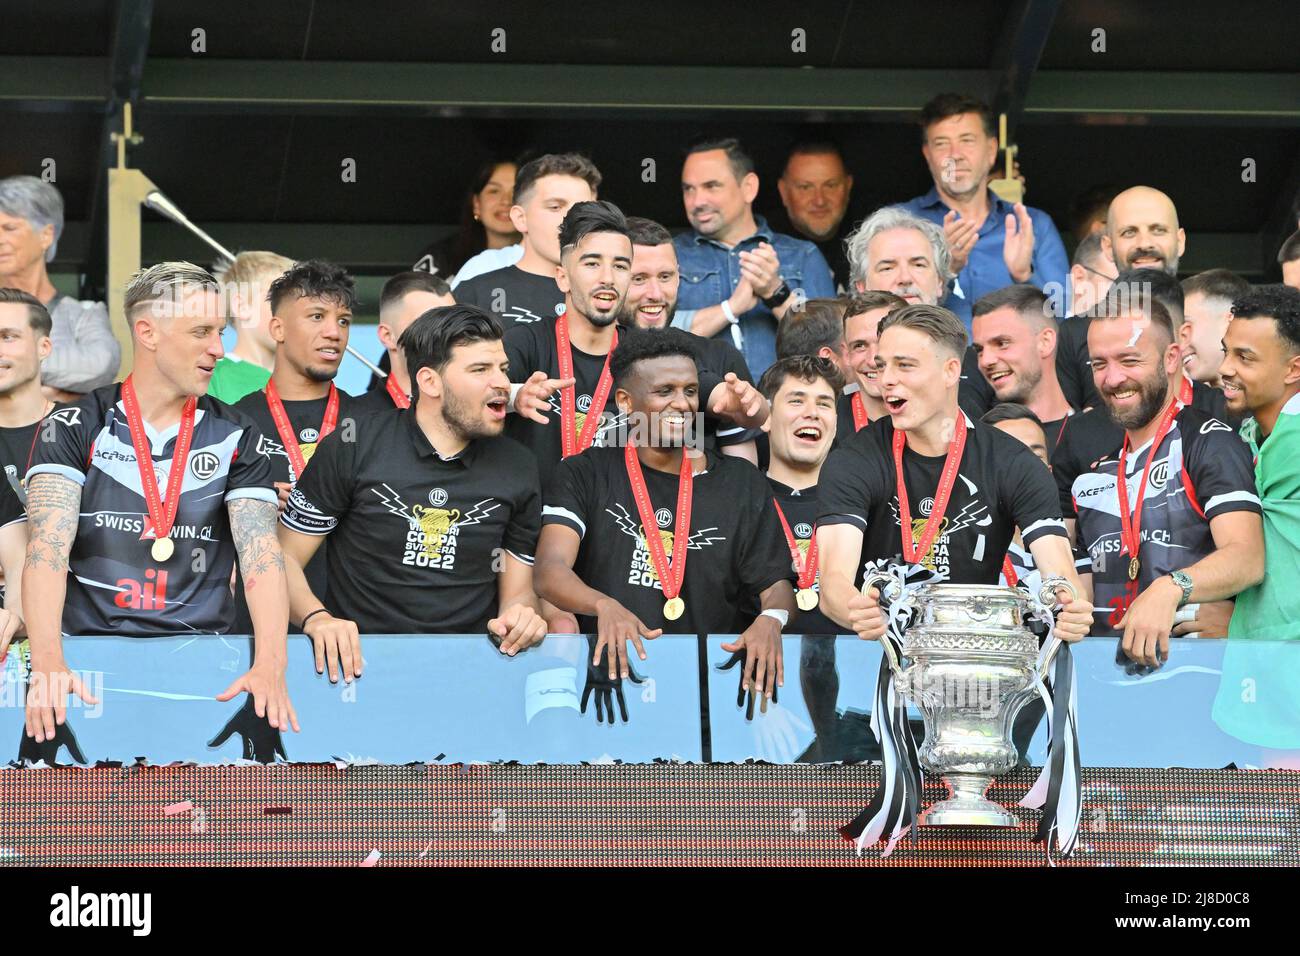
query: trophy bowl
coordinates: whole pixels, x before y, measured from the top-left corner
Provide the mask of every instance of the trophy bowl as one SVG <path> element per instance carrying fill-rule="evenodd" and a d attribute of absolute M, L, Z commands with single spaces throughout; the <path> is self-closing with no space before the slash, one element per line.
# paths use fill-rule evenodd
<path fill-rule="evenodd" d="M 918 756 L 924 770 L 942 776 L 952 796 L 930 807 L 921 818 L 921 825 L 1016 827 L 1019 818 L 983 794 L 994 778 L 1016 767 L 1019 753 L 1012 741 L 1012 727 L 1019 710 L 1036 695 L 1039 639 L 1025 627 L 1032 607 L 1029 594 L 1013 588 L 983 585 L 931 584 L 917 589 L 911 622 L 903 637 L 903 656 L 907 662 L 896 674 L 897 688 L 922 712 L 926 734 Z"/>

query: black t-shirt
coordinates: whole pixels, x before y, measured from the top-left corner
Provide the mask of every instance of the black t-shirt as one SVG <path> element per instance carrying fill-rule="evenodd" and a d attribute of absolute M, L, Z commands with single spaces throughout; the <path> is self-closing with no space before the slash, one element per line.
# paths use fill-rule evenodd
<path fill-rule="evenodd" d="M 280 522 L 292 530 L 311 535 L 331 534 L 327 558 L 329 588 L 325 605 L 332 614 L 354 621 L 362 633 L 481 633 L 498 609 L 497 584 L 504 550 L 531 565 L 540 528 L 540 497 L 537 474 L 529 456 L 518 444 L 505 437 L 472 441 L 456 458 L 442 459 L 416 422 L 413 409 L 359 418 L 352 441 L 339 429 L 321 442 L 290 498 Z"/>
<path fill-rule="evenodd" d="M 6 483 L 25 507 L 25 489 L 23 481 L 34 454 L 34 444 L 40 424 L 40 420 L 24 426 L 0 428 L 0 466 L 4 468 Z"/>
<path fill-rule="evenodd" d="M 542 523 L 568 526 L 582 538 L 574 571 L 586 584 L 618 601 L 650 627 L 673 633 L 736 633 L 752 623 L 740 614 L 745 602 L 778 581 L 794 579 L 789 551 L 783 539 L 766 479 L 749 462 L 719 454 L 708 454 L 706 471 L 694 475 L 690 530 L 683 587 L 684 615 L 674 622 L 663 618 L 665 598 L 646 541 L 621 448 L 592 448 L 561 463 L 546 496 Z M 679 476 L 643 466 L 646 486 L 667 558 L 671 561 Z M 579 617 L 580 629 L 595 632 L 595 619 Z"/>
<path fill-rule="evenodd" d="M 364 418 L 377 412 L 384 412 L 393 411 L 398 409 L 386 387 L 386 380 L 381 380 L 379 387 L 366 392 L 362 395 L 352 398 L 349 412 L 358 419 Z"/>
<path fill-rule="evenodd" d="M 555 317 L 562 309 L 564 297 L 553 276 L 539 276 L 512 265 L 476 276 L 458 284 L 453 293 L 455 300 L 461 304 L 469 304 L 496 315 L 507 332 L 517 325 L 536 324 Z"/>
<path fill-rule="evenodd" d="M 509 375 L 513 382 L 525 382 L 534 371 L 543 371 L 551 378 L 560 378 L 559 361 L 555 338 L 556 317 L 517 327 L 505 334 L 504 345 L 509 363 Z M 557 392 L 551 395 L 547 425 L 543 425 L 523 416 L 513 413 L 508 416 L 506 433 L 532 451 L 536 457 L 543 489 L 547 488 L 562 457 L 562 396 Z M 591 406 L 606 359 L 606 355 L 592 355 L 572 347 L 576 419 L 575 434 L 580 435 L 588 415 L 594 411 Z M 596 429 L 593 445 L 597 447 L 609 446 L 619 441 L 624 420 L 615 402 L 615 390 L 611 385 L 604 409 L 595 411 L 604 417 Z M 705 405 L 711 391 L 721 380 L 721 375 L 701 366 L 699 378 L 701 406 Z"/>
<path fill-rule="evenodd" d="M 852 391 L 846 390 L 837 401 L 836 406 L 837 419 L 835 440 L 837 444 L 843 441 L 855 433 L 857 429 L 853 413 L 853 400 L 858 391 L 858 386 L 851 386 Z M 867 412 L 868 424 L 871 414 Z"/>
<path fill-rule="evenodd" d="M 979 369 L 978 356 L 973 346 L 969 346 L 963 357 L 958 399 L 960 408 L 971 418 L 977 420 L 981 417 L 998 402 L 996 394 Z"/>
<path fill-rule="evenodd" d="M 233 406 L 257 423 L 261 435 L 261 449 L 271 462 L 272 481 L 292 483 L 295 479 L 289 457 L 270 411 L 265 390 L 260 390 L 244 397 Z M 282 402 L 305 462 L 309 463 L 318 445 L 328 398 Z M 325 600 L 327 588 L 326 559 L 327 541 L 323 543 L 304 570 L 308 582 L 316 596 Z M 241 580 L 235 588 L 236 608 L 235 632 L 251 633 L 252 624 Z M 358 400 L 340 390 L 336 427 L 342 426 L 345 420 L 351 418 L 355 428 L 356 416 L 354 405 Z"/>
<path fill-rule="evenodd" d="M 1044 433 L 1046 453 L 1050 461 L 1059 441 L 1063 435 L 1069 421 L 1075 415 L 1071 414 L 1059 419 L 1040 422 Z"/>
<path fill-rule="evenodd" d="M 228 633 L 232 620 L 231 574 L 236 558 L 226 503 L 244 498 L 276 504 L 277 499 L 257 425 L 243 413 L 209 396 L 198 397 L 192 442 L 171 537 L 175 551 L 165 562 L 154 561 L 151 551 L 154 538 L 119 384 L 101 387 L 46 421 L 54 423 L 51 442 L 38 437 L 28 480 L 43 472 L 69 478 L 82 486 L 81 512 L 71 552 L 62 624 L 65 634 L 82 635 L 117 633 L 145 636 L 185 633 L 202 634 Z M 146 424 L 160 497 L 166 493 L 180 423 L 157 434 Z"/>
<path fill-rule="evenodd" d="M 1074 481 L 1080 474 L 1093 470 L 1098 462 L 1107 457 L 1117 455 L 1124 438 L 1124 430 L 1111 419 L 1104 405 L 1100 404 L 1084 412 L 1078 413 L 1067 419 L 1054 449 L 1049 453 L 1063 514 L 1072 518 L 1074 513 L 1071 491 Z M 1242 421 L 1242 417 L 1227 414 L 1222 390 L 1197 382 L 1193 386 L 1191 407 L 1228 424 L 1236 431 Z"/>
<path fill-rule="evenodd" d="M 777 503 L 785 517 L 796 540 L 801 556 L 801 566 L 806 563 L 810 545 L 815 533 L 815 527 L 818 515 L 818 488 L 814 486 L 796 491 L 768 476 L 768 484 Z M 846 632 L 823 614 L 820 605 L 811 611 L 796 610 L 786 631 L 798 634 L 837 634 Z M 793 557 L 789 555 L 789 546 L 778 518 L 778 529 L 786 545 L 786 552 L 793 567 Z M 820 572 L 812 588 L 820 593 Z M 753 607 L 753 613 L 757 613 L 758 607 L 756 603 Z"/>
<path fill-rule="evenodd" d="M 1066 535 L 1051 476 L 1037 457 L 1013 436 L 969 419 L 966 443 L 941 530 L 921 563 L 947 573 L 947 583 L 995 584 L 1015 528 L 1019 525 L 1026 548 L 1043 535 Z M 885 418 L 863 429 L 832 452 L 822 470 L 819 482 L 819 525 L 850 523 L 864 530 L 864 543 L 855 583 L 861 583 L 861 561 L 891 560 L 903 552 L 892 445 L 894 430 L 892 419 Z M 918 544 L 937 489 L 945 458 L 922 456 L 905 447 L 902 459 L 915 539 Z"/>
<path fill-rule="evenodd" d="M 1092 319 L 1085 316 L 1073 316 L 1059 321 L 1056 360 L 1058 381 L 1068 404 L 1077 409 L 1100 406 L 1101 402 L 1094 383 L 1087 340 L 1087 333 Z"/>
<path fill-rule="evenodd" d="M 1234 511 L 1261 512 L 1249 449 L 1230 426 L 1195 408 L 1184 407 L 1158 449 L 1152 450 L 1149 441 L 1126 456 L 1128 507 L 1135 508 L 1142 475 L 1148 475 L 1139 526 L 1140 571 L 1135 583 L 1128 580 L 1129 555 L 1122 555 L 1120 507 L 1117 487 L 1118 455 L 1108 455 L 1091 471 L 1078 475 L 1073 484 L 1073 506 L 1078 519 L 1078 551 L 1089 555 L 1096 608 L 1093 635 L 1119 635 L 1118 625 L 1134 596 L 1161 576 L 1196 563 L 1216 549 L 1208 523 L 1218 515 Z"/>

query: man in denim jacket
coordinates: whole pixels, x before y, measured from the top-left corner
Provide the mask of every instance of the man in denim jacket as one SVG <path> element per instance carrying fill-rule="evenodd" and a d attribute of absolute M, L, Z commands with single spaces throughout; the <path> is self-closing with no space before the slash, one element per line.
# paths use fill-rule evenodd
<path fill-rule="evenodd" d="M 760 186 L 752 161 L 734 138 L 700 141 L 689 150 L 682 171 L 683 206 L 693 229 L 674 238 L 681 276 L 678 309 L 695 311 L 690 331 L 703 336 L 730 335 L 756 379 L 775 361 L 776 326 L 786 313 L 810 298 L 835 296 L 835 285 L 827 262 L 813 243 L 772 231 L 764 218 L 754 214 L 752 205 Z"/>

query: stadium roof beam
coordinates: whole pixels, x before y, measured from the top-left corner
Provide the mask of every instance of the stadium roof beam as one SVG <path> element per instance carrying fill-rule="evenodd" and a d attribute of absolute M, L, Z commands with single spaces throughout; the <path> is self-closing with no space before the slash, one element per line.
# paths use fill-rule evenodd
<path fill-rule="evenodd" d="M 1013 143 L 1016 128 L 1022 114 L 1030 83 L 1043 53 L 1060 5 L 1060 0 L 1018 0 L 1009 12 L 990 67 L 1000 76 L 992 104 L 994 114 L 1007 114 L 1007 140 Z"/>

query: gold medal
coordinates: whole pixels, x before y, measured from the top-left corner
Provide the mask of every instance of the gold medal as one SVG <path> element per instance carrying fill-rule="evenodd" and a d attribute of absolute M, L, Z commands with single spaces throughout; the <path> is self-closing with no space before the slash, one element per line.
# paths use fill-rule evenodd
<path fill-rule="evenodd" d="M 683 615 L 685 608 L 685 602 L 679 597 L 675 597 L 666 601 L 664 606 L 663 613 L 665 619 L 672 621 L 678 620 Z"/>
<path fill-rule="evenodd" d="M 1131 560 L 1128 567 L 1128 576 L 1130 580 L 1136 580 L 1138 577 L 1140 569 L 1140 562 L 1138 557 L 1134 556 Z"/>
<path fill-rule="evenodd" d="M 799 609 L 806 612 L 814 609 L 818 606 L 819 600 L 819 596 L 817 592 L 810 588 L 803 588 L 798 590 L 796 597 L 796 602 Z"/>
<path fill-rule="evenodd" d="M 163 537 L 155 540 L 151 548 L 151 553 L 153 560 L 160 563 L 165 562 L 171 558 L 174 552 L 174 543 L 170 537 Z"/>

